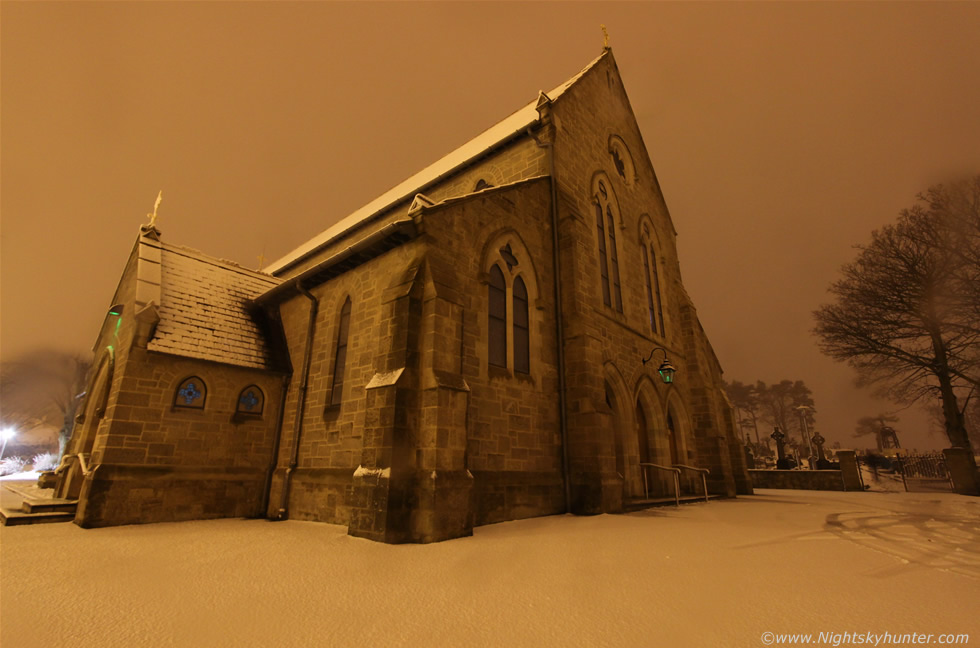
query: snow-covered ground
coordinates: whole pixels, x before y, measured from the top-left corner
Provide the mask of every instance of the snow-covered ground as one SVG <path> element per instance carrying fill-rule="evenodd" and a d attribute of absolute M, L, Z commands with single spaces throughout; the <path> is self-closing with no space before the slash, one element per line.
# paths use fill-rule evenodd
<path fill-rule="evenodd" d="M 473 537 L 429 545 L 389 546 L 347 536 L 344 527 L 299 521 L 221 520 L 83 530 L 70 523 L 0 528 L 0 644 L 5 648 L 93 646 L 107 647 L 160 646 L 655 646 L 715 648 L 790 644 L 764 642 L 763 633 L 813 633 L 813 645 L 834 645 L 817 641 L 820 633 L 970 633 L 970 645 L 980 645 L 980 499 L 945 493 L 839 493 L 760 489 L 755 496 L 619 515 L 546 517 L 477 528 Z"/>
<path fill-rule="evenodd" d="M 863 483 L 872 491 L 893 492 L 905 492 L 906 489 L 903 483 L 901 475 L 893 472 L 883 470 L 879 470 L 876 478 L 873 470 L 867 466 L 862 464 L 860 467 Z"/>

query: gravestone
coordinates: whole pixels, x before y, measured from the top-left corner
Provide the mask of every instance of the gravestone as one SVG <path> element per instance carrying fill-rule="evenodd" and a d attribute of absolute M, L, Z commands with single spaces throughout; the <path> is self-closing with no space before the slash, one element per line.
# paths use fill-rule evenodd
<path fill-rule="evenodd" d="M 784 441 L 786 435 L 780 430 L 778 426 L 774 426 L 774 432 L 769 436 L 776 442 L 777 448 L 777 459 L 776 468 L 785 470 L 793 467 L 794 462 L 786 457 Z"/>

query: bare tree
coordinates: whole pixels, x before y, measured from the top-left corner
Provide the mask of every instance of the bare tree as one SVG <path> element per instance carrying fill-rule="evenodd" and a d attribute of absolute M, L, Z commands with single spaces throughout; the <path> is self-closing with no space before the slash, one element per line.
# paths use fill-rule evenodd
<path fill-rule="evenodd" d="M 3 403 L 2 419 L 6 425 L 33 426 L 45 424 L 59 428 L 59 457 L 63 452 L 73 427 L 75 415 L 85 388 L 90 362 L 77 355 L 50 350 L 41 350 L 25 355 L 15 361 L 4 363 L 0 369 L 0 397 Z"/>
<path fill-rule="evenodd" d="M 836 301 L 814 312 L 817 324 L 814 330 L 823 352 L 856 368 L 862 384 L 878 384 L 883 392 L 904 403 L 938 395 L 942 403 L 946 433 L 952 446 L 971 449 L 963 415 L 980 381 L 980 264 L 980 176 L 968 182 L 934 188 L 919 196 L 920 203 L 901 213 L 897 223 L 873 232 L 871 244 L 860 246 L 857 260 L 842 267 L 843 278 L 829 288 Z"/>
<path fill-rule="evenodd" d="M 969 439 L 973 448 L 980 448 L 980 398 L 973 397 L 964 409 L 964 425 Z M 929 434 L 942 433 L 945 429 L 945 423 L 942 404 L 941 400 L 936 399 L 928 402 L 922 406 L 928 415 L 930 423 L 934 426 L 929 428 Z"/>

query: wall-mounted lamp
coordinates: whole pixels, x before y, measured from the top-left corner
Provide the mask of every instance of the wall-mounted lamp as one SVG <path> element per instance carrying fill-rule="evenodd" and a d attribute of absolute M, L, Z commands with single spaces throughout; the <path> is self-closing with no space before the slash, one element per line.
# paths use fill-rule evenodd
<path fill-rule="evenodd" d="M 673 382 L 673 379 L 676 369 L 669 361 L 666 350 L 661 347 L 654 348 L 646 359 L 642 361 L 644 365 L 652 359 L 657 350 L 664 352 L 664 359 L 658 369 L 658 371 L 664 383 L 669 384 Z"/>

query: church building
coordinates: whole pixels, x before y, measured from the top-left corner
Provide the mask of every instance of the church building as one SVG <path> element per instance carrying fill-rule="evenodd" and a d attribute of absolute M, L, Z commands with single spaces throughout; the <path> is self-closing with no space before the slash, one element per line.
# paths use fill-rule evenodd
<path fill-rule="evenodd" d="M 722 370 L 681 281 L 676 233 L 613 56 L 608 47 L 584 70 L 258 272 L 167 242 L 153 223 L 141 229 L 97 339 L 91 380 L 56 482 L 56 496 L 78 500 L 75 522 L 84 527 L 225 517 L 309 520 L 345 525 L 351 535 L 392 543 L 438 541 L 472 534 L 474 526 L 541 515 L 614 513 L 633 510 L 658 498 L 707 493 L 731 497 L 752 490 L 722 382 Z"/>

